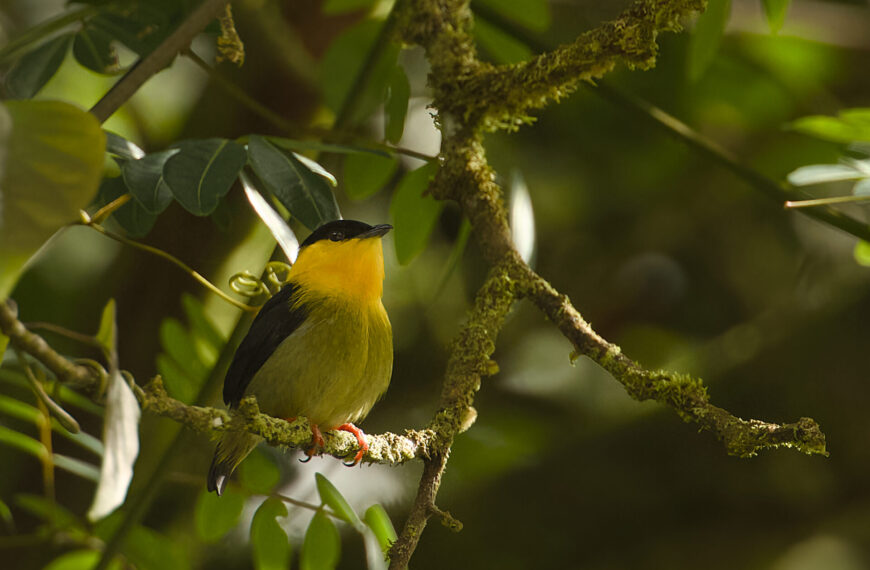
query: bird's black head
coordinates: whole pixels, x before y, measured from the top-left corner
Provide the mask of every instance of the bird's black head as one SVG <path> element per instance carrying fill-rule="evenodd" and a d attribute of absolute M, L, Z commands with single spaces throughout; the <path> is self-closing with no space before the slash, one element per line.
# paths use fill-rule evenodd
<path fill-rule="evenodd" d="M 380 237 L 387 233 L 393 226 L 386 224 L 372 226 L 361 221 L 351 220 L 335 220 L 323 224 L 310 234 L 303 242 L 300 247 L 301 249 L 318 241 L 325 240 L 338 242 L 356 238 Z"/>

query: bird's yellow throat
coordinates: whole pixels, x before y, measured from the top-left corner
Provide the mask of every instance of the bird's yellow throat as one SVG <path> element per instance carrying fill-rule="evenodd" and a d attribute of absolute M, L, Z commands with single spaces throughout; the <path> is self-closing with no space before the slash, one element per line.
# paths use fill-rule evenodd
<path fill-rule="evenodd" d="M 318 241 L 302 249 L 289 274 L 289 279 L 301 286 L 302 290 L 313 295 L 339 297 L 369 302 L 379 300 L 383 292 L 384 268 L 382 241 L 379 236 L 360 239 L 355 238 L 344 241 L 336 242 L 325 240 Z"/>

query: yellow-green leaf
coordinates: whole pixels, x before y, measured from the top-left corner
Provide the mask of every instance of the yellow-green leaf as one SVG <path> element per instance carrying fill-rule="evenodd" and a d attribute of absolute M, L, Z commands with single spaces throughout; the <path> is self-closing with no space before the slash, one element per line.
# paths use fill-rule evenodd
<path fill-rule="evenodd" d="M 96 339 L 103 349 L 106 354 L 110 354 L 114 352 L 116 347 L 116 304 L 114 299 L 110 298 L 103 310 L 101 317 L 99 329 L 96 335 Z"/>
<path fill-rule="evenodd" d="M 300 561 L 301 570 L 330 570 L 336 567 L 340 558 L 340 549 L 341 545 L 338 531 L 328 516 L 321 509 L 313 517 L 306 532 L 303 543 Z"/>
<path fill-rule="evenodd" d="M 374 504 L 366 510 L 364 517 L 365 522 L 372 530 L 384 552 L 388 551 L 392 544 L 397 538 L 396 532 L 388 515 L 384 509 L 380 504 Z"/>
<path fill-rule="evenodd" d="M 358 516 L 338 490 L 327 478 L 320 473 L 316 473 L 315 476 L 318 493 L 322 501 L 332 509 L 333 513 L 341 519 L 357 527 L 361 526 L 361 521 Z"/>
<path fill-rule="evenodd" d="M 289 567 L 291 549 L 288 537 L 277 521 L 277 517 L 285 517 L 288 513 L 287 509 L 283 502 L 276 498 L 269 498 L 262 503 L 253 516 L 250 533 L 253 559 L 255 570 L 283 570 Z"/>

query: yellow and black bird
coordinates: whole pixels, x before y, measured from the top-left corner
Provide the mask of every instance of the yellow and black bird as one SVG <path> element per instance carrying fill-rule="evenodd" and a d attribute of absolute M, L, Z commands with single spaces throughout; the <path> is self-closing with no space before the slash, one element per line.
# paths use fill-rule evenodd
<path fill-rule="evenodd" d="M 391 326 L 382 302 L 384 264 L 381 238 L 392 228 L 389 224 L 372 226 L 359 221 L 337 220 L 320 225 L 301 245 L 298 256 L 289 273 L 287 284 L 262 307 L 236 352 L 225 379 L 223 393 L 224 401 L 232 408 L 237 407 L 243 397 L 254 395 L 262 412 L 287 419 L 303 416 L 311 422 L 314 448 L 324 445 L 320 428 L 346 430 L 356 435 L 360 448 L 354 462 L 359 461 L 367 447 L 364 434 L 352 423 L 364 417 L 387 389 L 391 376 L 393 355 Z M 227 432 L 218 444 L 208 476 L 208 490 L 221 495 L 232 472 L 262 439 L 247 432 Z"/>

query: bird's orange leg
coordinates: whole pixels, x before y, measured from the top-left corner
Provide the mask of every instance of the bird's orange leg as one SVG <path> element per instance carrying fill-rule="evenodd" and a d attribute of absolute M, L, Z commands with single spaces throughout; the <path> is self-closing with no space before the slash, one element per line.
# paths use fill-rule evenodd
<path fill-rule="evenodd" d="M 360 448 L 354 457 L 353 462 L 347 463 L 345 464 L 349 466 L 355 466 L 360 462 L 364 454 L 369 448 L 364 432 L 352 423 L 345 423 L 334 429 L 348 432 L 354 435 L 357 439 L 358 444 Z"/>
<path fill-rule="evenodd" d="M 306 462 L 319 450 L 324 447 L 325 443 L 322 433 L 317 424 L 310 423 L 310 427 L 312 434 L 312 446 L 305 451 L 307 458 L 299 461 Z M 288 423 L 292 423 L 298 418 L 293 417 L 291 418 L 284 418 Z"/>

